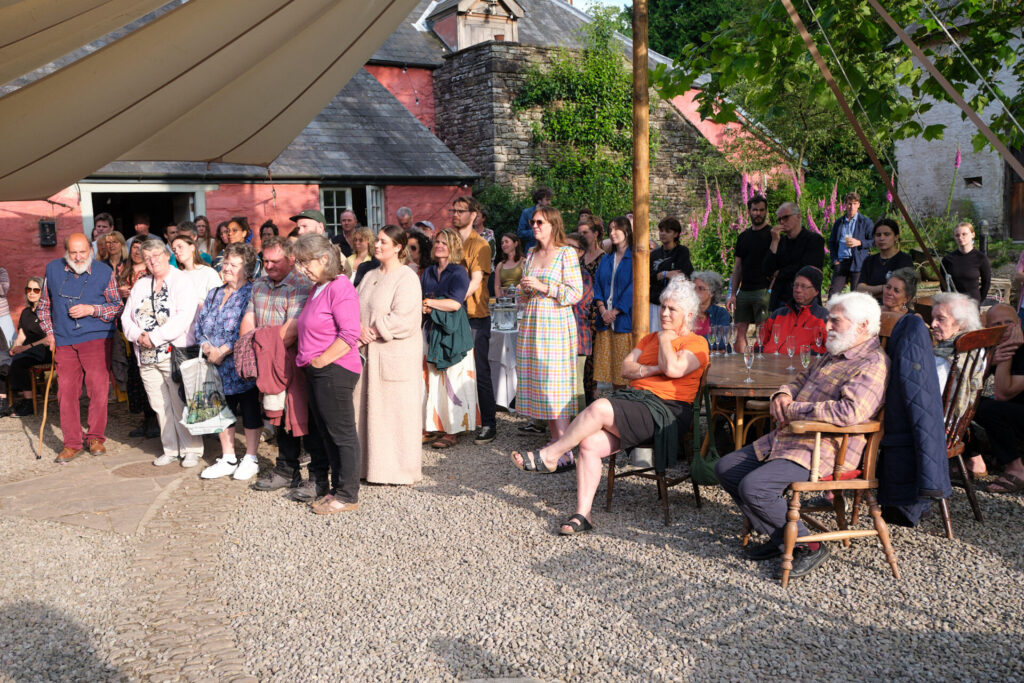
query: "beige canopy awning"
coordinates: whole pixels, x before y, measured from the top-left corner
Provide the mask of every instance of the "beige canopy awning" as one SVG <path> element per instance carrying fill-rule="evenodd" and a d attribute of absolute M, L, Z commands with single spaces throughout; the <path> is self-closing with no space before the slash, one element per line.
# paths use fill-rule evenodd
<path fill-rule="evenodd" d="M 0 200 L 45 198 L 114 160 L 223 162 L 267 166 L 329 102 L 414 8 L 416 0 L 219 0 L 191 0 L 99 50 L 5 96 L 0 101 Z M 36 37 L 48 34 L 57 47 L 35 46 L 21 67 L 31 70 L 68 48 L 65 33 L 82 28 L 77 47 L 124 19 L 162 4 L 137 0 L 25 0 L 0 2 L 0 53 L 13 45 L 32 46 Z M 51 13 L 42 21 L 43 10 L 69 6 L 77 9 Z M 6 22 L 8 15 L 19 20 L 17 27 Z"/>

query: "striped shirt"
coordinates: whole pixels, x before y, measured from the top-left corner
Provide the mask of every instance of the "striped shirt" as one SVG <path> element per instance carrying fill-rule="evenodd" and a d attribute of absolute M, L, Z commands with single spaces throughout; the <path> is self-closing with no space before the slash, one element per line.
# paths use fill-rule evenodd
<path fill-rule="evenodd" d="M 839 426 L 851 426 L 874 418 L 883 403 L 889 365 L 889 360 L 879 343 L 878 338 L 874 337 L 838 355 L 827 354 L 818 358 L 791 383 L 781 387 L 778 393 L 787 393 L 794 399 L 787 411 L 787 420 L 809 420 L 825 422 Z M 753 443 L 758 460 L 788 459 L 810 470 L 815 440 L 814 435 L 796 435 L 784 427 L 773 431 Z M 831 476 L 841 438 L 822 436 L 819 477 Z M 861 435 L 850 435 L 843 470 L 852 470 L 859 465 L 867 439 Z"/>

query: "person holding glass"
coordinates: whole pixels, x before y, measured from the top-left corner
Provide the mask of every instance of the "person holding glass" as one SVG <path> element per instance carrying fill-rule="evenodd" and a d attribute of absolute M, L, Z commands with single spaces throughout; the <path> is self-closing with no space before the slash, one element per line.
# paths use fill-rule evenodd
<path fill-rule="evenodd" d="M 792 288 L 792 295 L 789 301 L 772 313 L 766 321 L 762 333 L 765 337 L 765 353 L 788 353 L 790 344 L 794 347 L 790 357 L 797 353 L 801 345 L 808 345 L 814 354 L 820 355 L 826 352 L 824 343 L 826 339 L 825 326 L 828 316 L 827 310 L 819 302 L 819 295 L 823 277 L 822 272 L 813 266 L 805 266 L 797 272 Z"/>
<path fill-rule="evenodd" d="M 58 402 L 64 447 L 54 462 L 61 464 L 68 463 L 82 452 L 83 445 L 94 455 L 106 455 L 105 441 L 112 341 L 116 331 L 116 321 L 123 307 L 114 273 L 107 264 L 93 260 L 92 243 L 83 233 L 74 233 L 65 240 L 65 256 L 47 264 L 44 290 L 37 308 L 40 324 L 53 351 L 58 377 Z M 80 399 L 83 383 L 88 395 L 88 431 L 83 435 L 80 417 Z"/>
<path fill-rule="evenodd" d="M 712 343 L 712 352 L 717 348 L 727 348 L 727 341 L 721 338 L 728 336 L 731 322 L 728 311 L 718 303 L 721 299 L 724 287 L 723 278 L 718 273 L 711 271 L 698 271 L 693 273 L 691 277 L 700 303 L 693 327 L 694 333 L 703 336 Z"/>
<path fill-rule="evenodd" d="M 622 376 L 622 362 L 631 350 L 633 284 L 631 243 L 632 239 L 632 227 L 628 218 L 621 216 L 611 220 L 609 230 L 612 252 L 602 259 L 595 276 L 594 295 L 597 317 L 595 322 L 594 359 L 594 378 L 596 382 L 611 383 L 615 389 L 624 387 L 628 380 Z"/>

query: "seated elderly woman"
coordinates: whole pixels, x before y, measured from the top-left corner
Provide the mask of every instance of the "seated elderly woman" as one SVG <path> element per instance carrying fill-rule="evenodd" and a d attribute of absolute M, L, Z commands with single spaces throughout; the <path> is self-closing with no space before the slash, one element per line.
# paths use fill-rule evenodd
<path fill-rule="evenodd" d="M 692 274 L 691 278 L 695 286 L 699 302 L 699 309 L 695 316 L 692 327 L 692 332 L 705 337 L 709 335 L 711 327 L 729 325 L 731 321 L 728 311 L 716 303 L 721 300 L 724 284 L 721 275 L 712 271 L 697 271 Z"/>
<path fill-rule="evenodd" d="M 932 313 L 931 332 L 936 345 L 934 350 L 940 389 L 944 390 L 949 373 L 955 339 L 960 334 L 982 328 L 978 303 L 965 294 L 944 292 L 932 296 Z M 966 383 L 956 400 L 958 413 L 966 409 L 971 397 L 980 386 L 984 372 L 983 363 L 970 383 L 970 391 Z"/>
<path fill-rule="evenodd" d="M 593 403 L 575 418 L 560 438 L 536 452 L 513 453 L 512 458 L 517 467 L 526 471 L 549 473 L 555 471 L 560 456 L 578 445 L 577 472 L 577 510 L 560 529 L 562 536 L 591 531 L 591 506 L 602 475 L 602 457 L 654 440 L 656 467 L 663 456 L 671 465 L 678 444 L 677 435 L 688 430 L 692 417 L 692 405 L 698 390 L 702 373 L 709 360 L 708 344 L 702 337 L 693 333 L 692 325 L 700 303 L 693 284 L 681 276 L 673 279 L 661 294 L 661 319 L 663 331 L 646 335 L 623 362 L 622 375 L 631 380 L 629 388 L 620 390 Z"/>

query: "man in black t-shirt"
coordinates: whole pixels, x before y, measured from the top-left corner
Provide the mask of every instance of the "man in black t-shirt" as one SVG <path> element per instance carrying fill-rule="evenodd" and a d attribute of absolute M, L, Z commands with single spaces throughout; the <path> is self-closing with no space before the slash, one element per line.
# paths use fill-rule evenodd
<path fill-rule="evenodd" d="M 759 194 L 750 198 L 747 203 L 751 226 L 738 236 L 734 252 L 735 257 L 733 271 L 730 282 L 730 295 L 726 306 L 733 312 L 737 329 L 735 351 L 741 354 L 745 348 L 748 325 L 759 324 L 765 320 L 769 312 L 768 280 L 762 268 L 764 258 L 772 239 L 767 220 L 767 199 Z"/>
<path fill-rule="evenodd" d="M 778 223 L 771 228 L 771 240 L 762 266 L 767 276 L 774 274 L 769 305 L 770 310 L 774 310 L 791 299 L 793 282 L 797 272 L 806 266 L 812 266 L 823 271 L 825 248 L 824 238 L 819 234 L 802 228 L 800 209 L 796 203 L 786 201 L 776 211 Z"/>
<path fill-rule="evenodd" d="M 1024 438 L 1024 349 L 1020 325 L 1015 310 L 1006 304 L 998 304 L 989 309 L 986 315 L 986 327 L 1009 325 L 1003 340 L 996 348 L 991 362 L 995 366 L 993 398 L 981 398 L 973 421 L 985 429 L 991 448 L 991 457 L 1004 468 L 1001 476 L 984 489 L 991 493 L 1006 493 L 1024 491 L 1024 467 L 1017 441 Z M 980 463 L 972 463 L 971 470 L 981 470 L 984 466 Z"/>

